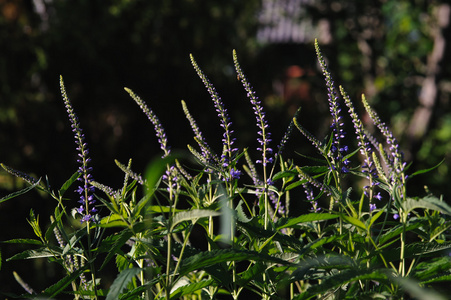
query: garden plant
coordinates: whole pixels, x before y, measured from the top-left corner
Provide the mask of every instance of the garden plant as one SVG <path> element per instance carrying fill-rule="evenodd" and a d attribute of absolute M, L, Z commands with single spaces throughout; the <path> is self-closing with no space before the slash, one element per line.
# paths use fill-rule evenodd
<path fill-rule="evenodd" d="M 233 122 L 225 103 L 191 55 L 191 63 L 210 95 L 219 120 L 218 132 L 222 137 L 222 149 L 210 147 L 187 104 L 182 100 L 182 108 L 194 135 L 194 143 L 184 150 L 171 149 L 163 125 L 146 102 L 130 89 L 124 89 L 138 105 L 154 127 L 162 155 L 151 160 L 139 175 L 132 162 L 115 162 L 124 174 L 123 187 L 108 187 L 92 178 L 92 163 L 81 126 L 67 94 L 62 76 L 60 80 L 61 92 L 75 139 L 79 168 L 59 189 L 50 188 L 49 180 L 35 178 L 2 163 L 6 171 L 21 178 L 29 184 L 26 188 L 3 197 L 0 203 L 17 197 L 33 189 L 47 193 L 56 202 L 49 225 L 44 229 L 31 207 L 28 221 L 36 235 L 36 239 L 20 238 L 2 241 L 1 248 L 13 243 L 29 245 L 29 249 L 2 260 L 7 263 L 25 259 L 46 258 L 50 264 L 59 264 L 66 276 L 46 287 L 31 287 L 16 274 L 17 281 L 25 288 L 23 295 L 7 295 L 12 298 L 144 299 L 239 299 L 247 295 L 268 299 L 448 299 L 443 287 L 451 281 L 451 243 L 449 235 L 451 208 L 442 198 L 432 195 L 425 186 L 424 195 L 409 195 L 409 179 L 435 169 L 411 172 L 397 141 L 388 127 L 362 96 L 361 103 L 374 125 L 366 129 L 359 111 L 342 86 L 336 86 L 316 41 L 315 44 L 319 65 L 325 78 L 331 120 L 329 134 L 324 137 L 313 136 L 302 124 L 302 107 L 297 111 L 281 141 L 274 141 L 262 104 L 243 71 L 234 52 L 233 59 L 238 81 L 242 83 L 246 97 L 255 116 L 257 148 L 237 148 Z M 307 156 L 300 153 L 293 157 L 284 157 L 284 149 L 290 146 L 290 135 L 302 134 L 317 152 L 316 156 Z M 107 284 L 101 276 L 104 269 L 117 271 L 113 281 Z M 76 200 L 69 196 L 71 190 L 75 190 L 79 196 Z"/>

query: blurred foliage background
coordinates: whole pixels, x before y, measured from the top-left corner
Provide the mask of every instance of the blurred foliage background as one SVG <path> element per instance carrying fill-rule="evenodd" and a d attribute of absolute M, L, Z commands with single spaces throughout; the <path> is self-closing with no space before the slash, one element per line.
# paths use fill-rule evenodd
<path fill-rule="evenodd" d="M 302 105 L 300 118 L 306 128 L 321 137 L 329 129 L 327 95 L 323 79 L 317 67 L 313 44 L 314 38 L 318 38 L 336 83 L 343 85 L 363 114 L 359 99 L 364 92 L 382 120 L 389 124 L 400 141 L 407 160 L 412 162 L 411 171 L 431 167 L 446 159 L 438 169 L 413 181 L 409 187 L 413 195 L 422 195 L 426 184 L 434 194 L 448 194 L 451 140 L 449 29 L 450 6 L 446 1 L 404 0 L 361 1 L 355 0 L 328 1 L 324 0 L 181 0 L 177 1 L 163 0 L 84 0 L 74 1 L 52 0 L 0 0 L 0 162 L 43 179 L 47 175 L 52 186 L 58 187 L 77 170 L 76 154 L 69 122 L 59 92 L 59 75 L 63 75 L 68 93 L 85 133 L 90 150 L 96 180 L 115 187 L 121 186 L 122 176 L 113 159 L 126 163 L 132 157 L 135 171 L 142 172 L 150 159 L 159 153 L 158 143 L 150 123 L 122 88 L 129 87 L 144 99 L 159 117 L 167 132 L 169 144 L 177 150 L 193 142 L 191 130 L 182 112 L 180 100 L 184 100 L 209 141 L 219 150 L 221 143 L 220 127 L 208 95 L 189 62 L 190 52 L 216 87 L 229 111 L 240 146 L 250 146 L 255 139 L 254 117 L 233 69 L 232 49 L 236 49 L 242 66 L 265 105 L 275 142 L 282 136 L 295 110 Z M 41 223 L 48 223 L 48 214 L 55 204 L 33 192 L 19 198 L 0 204 L 0 240 L 33 236 L 26 220 L 31 207 L 41 216 Z M 58 273 L 42 261 L 19 263 L 4 262 L 0 271 L 3 292 L 21 291 L 11 274 L 16 270 L 37 288 L 46 280 L 56 280 Z M 19 188 L 23 183 L 0 172 L 0 197 Z M 307 154 L 314 149 L 296 132 L 288 148 Z M 1 245 L 3 260 L 20 250 L 11 246 Z M 34 268 L 45 272 L 46 276 L 34 277 L 29 264 Z"/>

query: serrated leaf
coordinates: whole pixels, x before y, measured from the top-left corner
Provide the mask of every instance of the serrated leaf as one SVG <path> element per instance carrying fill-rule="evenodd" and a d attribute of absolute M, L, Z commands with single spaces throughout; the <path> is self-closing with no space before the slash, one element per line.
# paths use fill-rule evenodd
<path fill-rule="evenodd" d="M 433 241 L 426 243 L 412 243 L 405 246 L 405 250 L 404 257 L 407 258 L 411 258 L 421 256 L 426 256 L 437 252 L 451 249 L 451 242 L 438 243 Z M 387 249 L 380 254 L 388 261 L 395 261 L 399 260 L 400 254 L 400 248 L 393 249 Z"/>
<path fill-rule="evenodd" d="M 420 263 L 415 267 L 413 275 L 416 279 L 423 281 L 432 277 L 435 277 L 451 269 L 451 261 L 449 257 L 440 257 L 442 258 L 437 258 L 429 261 L 425 261 Z"/>
<path fill-rule="evenodd" d="M 118 274 L 116 278 L 113 282 L 107 295 L 106 300 L 114 300 L 119 299 L 119 296 L 122 292 L 136 275 L 137 275 L 144 269 L 138 268 L 130 268 L 132 269 L 127 269 Z"/>
<path fill-rule="evenodd" d="M 18 238 L 20 239 L 13 239 L 5 241 L 1 241 L 0 243 L 17 244 L 25 244 L 38 245 L 42 245 L 42 243 L 40 240 L 32 239 L 22 239 Z"/>
<path fill-rule="evenodd" d="M 52 249 L 52 251 L 46 248 L 40 248 L 42 249 L 32 250 L 26 250 L 11 257 L 7 259 L 7 261 L 23 259 L 32 259 L 37 258 L 54 257 L 56 253 L 57 254 L 61 254 L 61 249 L 57 248 Z"/>
<path fill-rule="evenodd" d="M 438 211 L 444 214 L 451 215 L 451 207 L 446 203 L 433 196 L 426 196 L 426 197 L 419 199 L 408 198 L 404 201 L 402 201 L 402 204 L 404 209 L 407 213 L 413 210 L 418 208 L 429 209 L 433 210 Z"/>
<path fill-rule="evenodd" d="M 221 249 L 219 250 L 213 250 L 200 253 L 189 257 L 183 260 L 181 264 L 179 276 L 183 276 L 190 272 L 203 269 L 209 266 L 225 262 L 247 260 L 260 261 L 273 262 L 278 263 L 284 265 L 289 263 L 276 257 L 252 251 L 248 251 L 232 249 Z"/>
<path fill-rule="evenodd" d="M 449 275 L 444 275 L 435 277 L 429 280 L 423 281 L 421 281 L 422 286 L 423 285 L 432 283 L 443 282 L 451 282 L 451 275 L 447 274 Z"/>
<path fill-rule="evenodd" d="M 101 271 L 109 261 L 117 252 L 133 235 L 133 234 L 130 230 L 126 229 L 119 234 L 119 238 L 115 241 L 111 249 L 108 253 L 105 259 L 100 268 Z"/>
<path fill-rule="evenodd" d="M 295 218 L 283 219 L 282 219 L 278 222 L 276 226 L 277 230 L 281 230 L 280 229 L 294 226 L 300 223 L 319 221 L 334 219 L 339 217 L 339 215 L 324 213 L 311 213 L 303 215 Z"/>
<path fill-rule="evenodd" d="M 147 193 L 136 205 L 133 209 L 131 213 L 131 218 L 134 219 L 141 214 L 142 209 L 148 204 L 151 199 L 152 195 L 151 193 Z"/>
<path fill-rule="evenodd" d="M 204 280 L 197 282 L 181 286 L 171 293 L 170 298 L 171 299 L 180 299 L 180 297 L 191 294 L 194 292 L 209 286 L 215 286 L 215 283 L 213 279 L 208 279 L 210 280 Z"/>
<path fill-rule="evenodd" d="M 252 219 L 248 218 L 243 209 L 243 205 L 244 203 L 241 199 L 237 206 L 235 210 L 236 210 L 237 220 L 240 222 L 247 223 L 251 221 L 251 220 Z"/>
<path fill-rule="evenodd" d="M 348 283 L 357 281 L 362 280 L 373 280 L 379 282 L 388 282 L 388 277 L 385 270 L 363 270 L 349 269 L 333 275 L 322 279 L 320 284 L 313 285 L 305 292 L 292 299 L 300 300 L 309 299 L 316 295 L 325 293 L 337 287 L 342 286 Z"/>
<path fill-rule="evenodd" d="M 415 220 L 413 221 L 408 221 L 406 226 L 404 230 L 404 225 L 402 224 L 397 225 L 391 228 L 380 237 L 378 241 L 381 245 L 395 237 L 399 237 L 403 230 L 407 231 L 411 231 L 423 225 L 418 221 L 420 220 Z"/>
<path fill-rule="evenodd" d="M 72 273 L 66 276 L 53 285 L 44 290 L 42 294 L 39 296 L 44 296 L 50 298 L 52 298 L 64 291 L 64 290 L 71 282 L 75 280 L 83 273 L 86 268 L 86 265 L 85 267 L 75 271 Z"/>

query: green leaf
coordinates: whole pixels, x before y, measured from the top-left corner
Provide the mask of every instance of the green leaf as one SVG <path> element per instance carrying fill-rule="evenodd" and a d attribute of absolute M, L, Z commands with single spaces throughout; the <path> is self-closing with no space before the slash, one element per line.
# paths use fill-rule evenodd
<path fill-rule="evenodd" d="M 388 278 L 385 270 L 368 270 L 348 269 L 350 270 L 345 270 L 331 276 L 322 279 L 321 284 L 313 285 L 309 288 L 303 293 L 293 298 L 297 300 L 310 299 L 315 296 L 321 294 L 325 293 L 333 289 L 344 285 L 348 283 L 358 281 L 373 280 L 379 282 L 388 282 Z"/>
<path fill-rule="evenodd" d="M 36 183 L 27 187 L 23 189 L 12 193 L 5 196 L 1 198 L 0 199 L 0 203 L 2 203 L 6 201 L 19 196 L 28 192 L 33 189 L 40 184 L 38 183 L 40 182 L 36 182 Z"/>
<path fill-rule="evenodd" d="M 178 224 L 184 221 L 191 221 L 196 222 L 198 219 L 206 217 L 215 216 L 219 216 L 220 212 L 215 211 L 211 210 L 201 209 L 194 209 L 190 211 L 185 211 L 179 212 L 175 214 L 172 221 L 173 225 L 172 224 L 173 228 Z"/>
<path fill-rule="evenodd" d="M 119 238 L 115 241 L 111 249 L 112 250 L 109 250 L 107 255 L 103 263 L 100 268 L 101 271 L 109 261 L 117 252 L 133 235 L 133 234 L 130 230 L 126 229 L 119 234 Z"/>
<path fill-rule="evenodd" d="M 415 268 L 412 276 L 419 280 L 424 281 L 428 279 L 436 277 L 439 275 L 449 271 L 451 268 L 451 261 L 449 257 L 441 257 L 419 263 Z"/>
<path fill-rule="evenodd" d="M 271 262 L 278 263 L 284 265 L 289 264 L 289 263 L 279 258 L 272 256 L 252 251 L 239 250 L 235 249 L 221 249 L 217 250 L 213 250 L 199 253 L 195 255 L 189 257 L 183 260 L 180 267 L 180 272 L 179 277 L 183 276 L 195 270 L 200 270 L 212 265 L 218 264 L 223 262 L 238 261 L 248 260 L 259 261 Z"/>
<path fill-rule="evenodd" d="M 395 237 L 399 237 L 402 232 L 403 232 L 404 228 L 403 224 L 399 224 L 391 228 L 380 237 L 378 241 L 380 245 L 384 244 L 388 241 Z M 417 219 L 414 220 L 410 220 L 407 222 L 405 230 L 410 231 L 422 226 L 422 223 Z"/>
<path fill-rule="evenodd" d="M 424 281 L 421 281 L 422 286 L 423 285 L 432 283 L 443 282 L 450 282 L 451 280 L 451 275 L 441 275 L 443 276 L 439 276 L 435 277 L 432 279 Z"/>
<path fill-rule="evenodd" d="M 319 221 L 334 219 L 339 217 L 339 215 L 324 213 L 311 213 L 309 214 L 302 215 L 300 216 L 295 218 L 283 219 L 279 220 L 276 225 L 277 230 L 279 230 L 283 228 L 292 227 L 300 223 Z"/>
<path fill-rule="evenodd" d="M 127 286 L 134 277 L 140 273 L 143 269 L 139 268 L 133 268 L 124 270 L 121 273 L 120 272 L 112 284 L 108 293 L 106 300 L 114 300 L 119 299 L 119 296 L 122 292 Z"/>
<path fill-rule="evenodd" d="M 385 206 L 384 208 L 379 210 L 376 214 L 374 214 L 370 220 L 369 225 L 368 223 L 368 228 L 370 228 L 375 221 L 385 212 Z"/>
<path fill-rule="evenodd" d="M 367 229 L 364 223 L 358 219 L 353 217 L 342 214 L 340 216 L 344 221 L 357 227 L 361 229 L 366 231 Z"/>
<path fill-rule="evenodd" d="M 55 254 L 61 254 L 61 249 L 59 248 L 52 248 L 52 252 L 47 248 L 40 248 L 42 249 L 32 250 L 27 250 L 17 254 L 7 259 L 7 261 L 23 259 L 46 258 L 44 257 L 54 257 Z"/>
<path fill-rule="evenodd" d="M 131 216 L 132 220 L 133 220 L 140 215 L 143 208 L 148 204 L 151 199 L 152 195 L 151 193 L 147 193 L 136 205 L 133 209 L 131 213 Z"/>
<path fill-rule="evenodd" d="M 429 209 L 433 210 L 438 211 L 444 214 L 451 215 L 451 207 L 443 201 L 433 196 L 427 196 L 425 197 L 420 199 L 408 198 L 404 201 L 402 201 L 402 204 L 404 209 L 407 213 L 413 210 L 418 208 Z"/>
<path fill-rule="evenodd" d="M 102 218 L 99 224 L 95 225 L 104 228 L 119 227 L 127 228 L 128 226 L 127 222 L 125 222 L 121 216 L 117 214 L 112 214 L 112 215 Z"/>
<path fill-rule="evenodd" d="M 244 223 L 247 223 L 251 221 L 251 219 L 247 217 L 247 216 L 243 209 L 244 201 L 240 200 L 240 201 L 236 207 L 235 210 L 236 210 L 237 220 Z"/>
<path fill-rule="evenodd" d="M 52 298 L 64 291 L 64 290 L 70 283 L 78 278 L 84 271 L 87 267 L 86 265 L 85 267 L 75 271 L 72 273 L 66 276 L 53 285 L 44 290 L 41 296 L 45 296 L 47 298 Z"/>
<path fill-rule="evenodd" d="M 426 243 L 412 243 L 405 246 L 405 251 L 404 258 L 412 258 L 420 256 L 427 256 L 432 254 L 436 255 L 437 252 L 443 251 L 451 249 L 451 242 L 438 243 L 433 241 Z M 400 254 L 400 248 L 393 249 L 388 249 L 384 250 L 381 254 L 385 259 L 387 261 L 395 261 L 399 260 Z"/>
<path fill-rule="evenodd" d="M 436 165 L 430 168 L 422 170 L 417 171 L 412 174 L 408 176 L 408 180 L 415 176 L 429 172 L 439 167 L 445 160 L 444 158 L 443 160 Z"/>
<path fill-rule="evenodd" d="M 20 239 L 13 239 L 5 241 L 1 241 L 0 243 L 17 244 L 25 244 L 38 245 L 42 245 L 42 243 L 40 240 L 32 239 L 22 239 L 18 238 Z"/>
<path fill-rule="evenodd" d="M 398 283 L 403 289 L 405 291 L 410 294 L 410 295 L 416 299 L 429 300 L 443 300 L 450 299 L 436 292 L 432 290 L 427 289 L 420 287 L 418 283 L 416 281 L 409 278 L 400 277 L 396 276 L 390 276 L 392 280 Z"/>
<path fill-rule="evenodd" d="M 196 291 L 204 288 L 210 286 L 214 286 L 215 284 L 214 280 L 212 279 L 208 279 L 210 280 L 204 280 L 197 282 L 181 286 L 171 293 L 170 298 L 171 299 L 180 299 L 180 297 L 191 294 Z"/>
<path fill-rule="evenodd" d="M 80 173 L 77 171 L 63 184 L 59 191 L 59 195 L 62 196 L 63 196 L 70 186 L 80 177 Z"/>

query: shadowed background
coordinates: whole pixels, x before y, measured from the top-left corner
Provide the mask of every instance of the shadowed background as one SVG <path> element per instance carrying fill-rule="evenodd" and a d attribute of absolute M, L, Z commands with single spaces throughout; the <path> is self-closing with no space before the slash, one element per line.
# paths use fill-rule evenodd
<path fill-rule="evenodd" d="M 94 179 L 113 187 L 121 186 L 122 172 L 114 165 L 114 158 L 125 164 L 132 157 L 135 172 L 143 172 L 147 163 L 161 152 L 152 126 L 123 88 L 128 87 L 145 100 L 158 116 L 167 132 L 169 145 L 174 149 L 186 149 L 186 143 L 194 144 L 189 124 L 182 112 L 180 100 L 184 100 L 212 147 L 220 151 L 222 132 L 210 97 L 190 64 L 189 53 L 193 54 L 199 65 L 216 87 L 229 111 L 239 146 L 256 146 L 256 129 L 251 107 L 233 69 L 232 50 L 236 48 L 241 65 L 265 106 L 274 142 L 279 141 L 297 107 L 302 106 L 300 122 L 321 139 L 329 128 L 327 97 L 323 78 L 318 70 L 313 47 L 314 38 L 318 39 L 336 83 L 343 85 L 362 114 L 360 95 L 364 93 L 383 120 L 389 124 L 400 141 L 407 161 L 415 160 L 411 171 L 431 167 L 450 155 L 451 137 L 449 38 L 450 5 L 439 1 L 363 1 L 263 0 L 240 1 L 200 0 L 165 1 L 95 0 L 66 1 L 56 0 L 0 0 L 0 162 L 43 179 L 47 175 L 52 186 L 57 188 L 77 170 L 75 144 L 59 90 L 59 75 L 63 75 L 69 97 L 78 116 L 90 149 Z M 1 228 L 0 240 L 34 236 L 26 220 L 32 207 L 39 216 L 44 229 L 55 203 L 33 191 L 19 198 L 0 204 Z M 57 280 L 59 271 L 44 261 L 4 262 L 21 248 L 1 244 L 2 264 L 0 272 L 1 292 L 21 292 L 12 275 L 14 269 L 37 290 Z M 446 160 L 437 170 L 410 185 L 412 195 L 424 195 L 424 184 L 435 194 L 447 194 L 450 162 Z M 313 148 L 297 131 L 286 147 L 289 155 L 299 152 L 310 155 Z M 1 197 L 21 187 L 23 183 L 2 172 L 0 176 Z M 35 276 L 43 271 L 46 276 Z"/>

